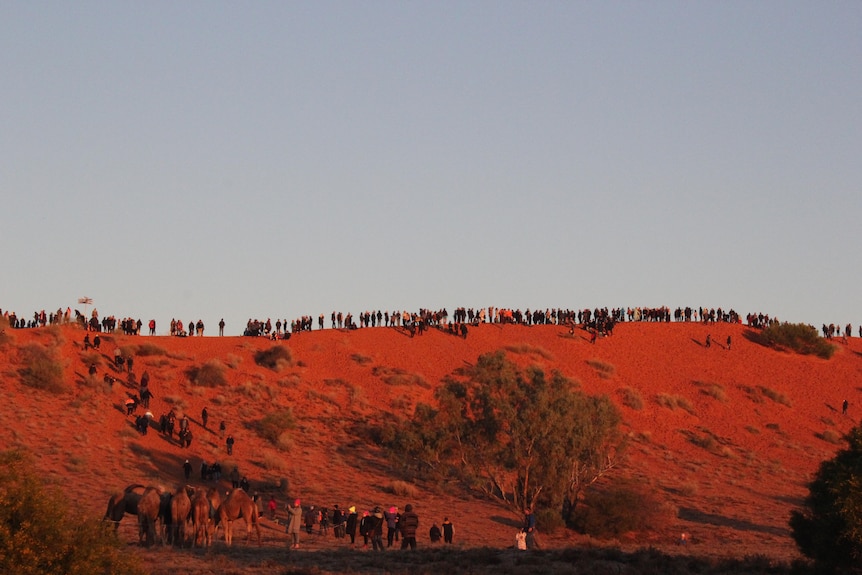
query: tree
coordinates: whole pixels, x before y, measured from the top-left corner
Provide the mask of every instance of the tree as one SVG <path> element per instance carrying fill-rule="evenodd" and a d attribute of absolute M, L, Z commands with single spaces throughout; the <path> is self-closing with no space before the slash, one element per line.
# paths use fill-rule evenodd
<path fill-rule="evenodd" d="M 83 517 L 80 512 L 71 513 L 64 498 L 60 492 L 43 487 L 28 456 L 19 451 L 11 450 L 0 453 L 0 572 L 27 575 L 61 574 L 68 575 L 111 574 L 124 575 L 141 573 L 134 558 L 124 554 L 123 546 L 108 524 L 94 517 Z"/>
<path fill-rule="evenodd" d="M 805 500 L 803 509 L 792 512 L 790 522 L 793 537 L 801 552 L 819 563 L 833 568 L 856 564 L 862 557 L 862 429 L 854 426 L 844 438 L 849 447 L 839 451 L 834 458 L 823 462 L 809 486 L 809 494 Z"/>
<path fill-rule="evenodd" d="M 402 443 L 414 456 L 433 465 L 448 464 L 467 482 L 501 501 L 517 513 L 528 507 L 572 511 L 585 487 L 615 465 L 617 452 L 622 443 L 619 429 L 620 415 L 607 397 L 590 397 L 576 389 L 576 384 L 555 371 L 549 378 L 535 366 L 522 371 L 501 352 L 481 356 L 469 372 L 467 381 L 448 380 L 437 392 L 438 409 L 418 405 L 413 421 L 414 431 L 406 435 L 413 439 L 409 444 Z"/>

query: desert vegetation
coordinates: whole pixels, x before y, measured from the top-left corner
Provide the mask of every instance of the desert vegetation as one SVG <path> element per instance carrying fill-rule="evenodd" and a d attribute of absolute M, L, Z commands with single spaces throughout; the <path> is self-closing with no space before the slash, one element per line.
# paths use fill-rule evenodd
<path fill-rule="evenodd" d="M 858 565 L 862 555 L 862 494 L 858 488 L 862 479 L 862 428 L 854 427 L 844 438 L 848 446 L 838 452 L 834 458 L 823 462 L 808 487 L 809 492 L 802 509 L 793 511 L 790 522 L 793 537 L 803 554 L 813 559 L 819 565 L 832 572 L 845 572 L 849 567 Z"/>
<path fill-rule="evenodd" d="M 722 385 L 713 382 L 695 381 L 694 384 L 700 391 L 704 395 L 711 397 L 725 404 L 728 400 L 725 389 Z"/>
<path fill-rule="evenodd" d="M 616 367 L 609 363 L 595 359 L 587 360 L 587 364 L 594 369 L 597 375 L 602 379 L 610 379 L 613 377 Z"/>
<path fill-rule="evenodd" d="M 100 520 L 93 514 L 82 513 L 80 509 L 74 509 L 61 492 L 43 485 L 30 458 L 22 452 L 13 450 L 0 453 L 0 568 L 0 572 L 21 575 L 109 573 L 119 575 L 135 575 L 144 573 L 136 557 L 125 552 L 125 543 L 121 543 L 111 530 L 110 524 Z"/>
<path fill-rule="evenodd" d="M 255 429 L 260 436 L 276 447 L 283 449 L 289 447 L 290 443 L 289 432 L 295 428 L 296 422 L 293 412 L 290 408 L 286 408 L 268 413 L 258 421 Z"/>
<path fill-rule="evenodd" d="M 449 379 L 436 393 L 437 405 L 418 404 L 411 420 L 380 436 L 392 456 L 442 475 L 454 474 L 464 483 L 499 501 L 517 513 L 527 506 L 546 513 L 545 526 L 571 520 L 586 489 L 616 465 L 623 443 L 619 427 L 621 416 L 606 396 L 590 396 L 575 390 L 575 385 L 557 372 L 547 377 L 539 368 L 520 369 L 502 351 L 480 357 L 466 380 Z"/>
<path fill-rule="evenodd" d="M 643 398 L 639 391 L 629 386 L 617 389 L 617 394 L 620 398 L 621 404 L 634 410 L 641 410 L 644 406 Z"/>
<path fill-rule="evenodd" d="M 687 398 L 677 395 L 665 393 L 661 393 L 656 395 L 656 403 L 661 406 L 673 410 L 679 408 L 693 415 L 696 415 L 695 409 L 691 403 Z"/>
<path fill-rule="evenodd" d="M 264 350 L 260 350 L 254 354 L 254 360 L 256 364 L 277 372 L 293 366 L 294 362 L 290 349 L 282 345 L 276 345 Z"/>
<path fill-rule="evenodd" d="M 806 324 L 794 323 L 775 323 L 760 331 L 751 331 L 746 334 L 752 341 L 778 350 L 789 351 L 805 355 L 815 355 L 824 359 L 830 359 L 837 349 L 835 345 L 820 336 L 814 327 Z"/>
<path fill-rule="evenodd" d="M 186 371 L 186 375 L 193 385 L 210 388 L 225 386 L 227 384 L 226 371 L 226 367 L 222 362 L 217 359 L 212 359 L 200 366 L 193 366 Z"/>
<path fill-rule="evenodd" d="M 21 349 L 22 362 L 23 366 L 19 370 L 22 383 L 28 387 L 56 394 L 63 393 L 68 390 L 62 375 L 64 367 L 54 347 L 48 347 L 35 342 L 27 345 Z"/>

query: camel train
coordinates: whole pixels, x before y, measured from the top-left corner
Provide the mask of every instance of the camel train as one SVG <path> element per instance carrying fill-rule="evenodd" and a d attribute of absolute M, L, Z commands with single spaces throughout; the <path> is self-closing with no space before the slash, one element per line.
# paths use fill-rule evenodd
<path fill-rule="evenodd" d="M 203 489 L 186 486 L 179 487 L 175 492 L 166 491 L 163 487 L 134 484 L 128 486 L 121 492 L 115 494 L 109 499 L 105 519 L 114 522 L 115 531 L 119 529 L 119 524 L 126 514 L 137 516 L 139 543 L 145 546 L 150 546 L 156 543 L 178 546 L 209 547 L 216 536 L 219 527 L 223 527 L 226 546 L 233 545 L 233 523 L 241 518 L 245 521 L 247 534 L 246 543 L 250 542 L 252 530 L 256 531 L 258 546 L 262 543 L 257 507 L 248 494 L 240 488 L 229 491 L 223 500 L 218 488 Z"/>

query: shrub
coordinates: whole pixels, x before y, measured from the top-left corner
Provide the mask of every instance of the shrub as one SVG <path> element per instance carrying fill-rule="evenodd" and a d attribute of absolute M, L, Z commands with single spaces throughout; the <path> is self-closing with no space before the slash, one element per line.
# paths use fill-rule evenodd
<path fill-rule="evenodd" d="M 552 534 L 557 531 L 566 527 L 565 521 L 559 510 L 544 507 L 538 509 L 535 513 L 537 529 L 544 533 Z"/>
<path fill-rule="evenodd" d="M 749 399 L 755 403 L 764 403 L 764 400 L 761 394 L 755 389 L 749 386 L 744 385 L 740 385 L 739 388 L 747 395 Z"/>
<path fill-rule="evenodd" d="M 390 482 L 386 489 L 386 491 L 394 495 L 410 498 L 415 498 L 417 493 L 417 488 L 412 484 L 404 481 L 397 480 Z"/>
<path fill-rule="evenodd" d="M 280 449 L 287 449 L 290 445 L 290 440 L 288 432 L 294 428 L 296 423 L 291 408 L 287 408 L 267 414 L 257 423 L 256 430 L 258 435 Z"/>
<path fill-rule="evenodd" d="M 0 349 L 4 348 L 9 345 L 14 343 L 15 339 L 9 332 L 8 323 L 1 315 L 0 318 Z"/>
<path fill-rule="evenodd" d="M 691 443 L 706 450 L 715 455 L 726 457 L 732 455 L 731 451 L 725 446 L 726 440 L 723 440 L 709 430 L 704 428 L 700 428 L 704 435 L 699 435 L 692 431 L 685 430 L 681 431 Z"/>
<path fill-rule="evenodd" d="M 103 358 L 102 354 L 97 351 L 89 351 L 87 352 L 83 352 L 80 357 L 82 362 L 85 366 L 89 366 L 94 364 L 98 367 L 102 367 L 104 358 Z"/>
<path fill-rule="evenodd" d="M 355 353 L 350 356 L 352 360 L 360 365 L 365 365 L 373 361 L 371 357 L 356 353 Z"/>
<path fill-rule="evenodd" d="M 701 393 L 722 402 L 727 402 L 727 397 L 723 386 L 719 384 L 710 382 L 695 381 L 694 385 L 700 389 Z"/>
<path fill-rule="evenodd" d="M 770 388 L 762 387 L 762 385 L 759 389 L 763 395 L 775 402 L 782 404 L 791 408 L 792 404 L 785 394 L 776 391 Z"/>
<path fill-rule="evenodd" d="M 638 391 L 630 387 L 625 387 L 617 390 L 617 394 L 620 396 L 622 404 L 625 406 L 635 410 L 641 410 L 644 404 L 642 397 Z"/>
<path fill-rule="evenodd" d="M 588 360 L 587 364 L 595 370 L 598 376 L 602 379 L 609 379 L 613 377 L 615 371 L 615 367 L 611 364 L 606 363 L 599 360 Z"/>
<path fill-rule="evenodd" d="M 515 354 L 524 355 L 535 355 L 543 358 L 547 360 L 552 360 L 553 356 L 549 351 L 541 347 L 532 345 L 525 343 L 521 343 L 517 345 L 509 345 L 505 347 L 505 350 Z"/>
<path fill-rule="evenodd" d="M 19 371 L 22 383 L 26 386 L 56 394 L 64 393 L 68 388 L 63 380 L 63 366 L 57 358 L 54 348 L 49 348 L 37 343 L 30 343 L 22 349 L 23 361 L 23 366 Z"/>
<path fill-rule="evenodd" d="M 254 354 L 254 359 L 255 363 L 261 366 L 277 372 L 293 365 L 293 360 L 291 351 L 287 348 L 281 345 L 276 345 L 266 350 L 260 350 Z"/>
<path fill-rule="evenodd" d="M 814 327 L 806 324 L 794 324 L 785 322 L 773 324 L 759 332 L 749 332 L 748 336 L 753 342 L 780 350 L 788 350 L 805 355 L 815 355 L 824 359 L 830 359 L 837 349 L 835 345 L 822 338 Z"/>
<path fill-rule="evenodd" d="M 692 405 L 687 399 L 680 396 L 661 393 L 656 396 L 656 402 L 661 406 L 674 410 L 678 407 L 695 416 L 695 411 Z"/>
<path fill-rule="evenodd" d="M 837 453 L 835 458 L 822 462 L 813 480 L 809 485 L 809 493 L 804 502 L 803 509 L 792 512 L 790 522 L 792 535 L 801 553 L 830 568 L 856 566 L 862 556 L 862 499 L 859 494 L 858 486 L 862 478 L 862 429 L 854 427 L 844 438 L 848 445 Z"/>
<path fill-rule="evenodd" d="M 829 443 L 836 444 L 840 443 L 841 437 L 839 433 L 834 430 L 830 429 L 826 429 L 821 433 L 817 433 L 816 436 L 820 439 Z"/>
<path fill-rule="evenodd" d="M 633 480 L 628 480 L 594 490 L 588 495 L 581 512 L 576 515 L 575 528 L 586 534 L 599 537 L 617 536 L 629 532 L 654 530 L 659 527 L 669 518 L 670 512 L 661 502 L 654 492 Z"/>
<path fill-rule="evenodd" d="M 153 356 L 163 356 L 167 355 L 167 351 L 165 349 L 150 342 L 147 342 L 134 346 L 134 354 L 142 357 Z"/>
<path fill-rule="evenodd" d="M 372 374 L 381 378 L 387 385 L 396 386 L 417 386 L 426 389 L 430 389 L 431 385 L 421 375 L 413 373 L 409 373 L 399 368 L 394 368 L 382 366 L 377 366 L 372 369 Z"/>
<path fill-rule="evenodd" d="M 0 572 L 21 575 L 33 575 L 51 573 L 81 574 L 86 573 L 110 573 L 120 575 L 130 575 L 143 573 L 134 554 L 128 553 L 125 547 L 114 534 L 109 523 L 82 514 L 79 508 L 69 509 L 65 496 L 60 492 L 43 487 L 32 461 L 18 450 L 0 453 L 0 526 Z"/>
<path fill-rule="evenodd" d="M 219 360 L 213 359 L 199 367 L 192 367 L 187 370 L 186 374 L 191 382 L 195 385 L 203 387 L 218 387 L 227 385 L 227 379 L 225 374 L 226 368 Z"/>

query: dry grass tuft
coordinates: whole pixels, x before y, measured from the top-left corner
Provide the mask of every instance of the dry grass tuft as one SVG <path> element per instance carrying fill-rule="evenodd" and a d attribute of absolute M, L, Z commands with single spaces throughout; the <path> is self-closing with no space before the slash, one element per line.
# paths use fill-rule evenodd
<path fill-rule="evenodd" d="M 524 343 L 519 343 L 521 344 L 505 346 L 505 350 L 515 354 L 524 355 L 535 355 L 543 358 L 547 360 L 553 360 L 553 354 L 544 348 Z"/>
<path fill-rule="evenodd" d="M 370 357 L 362 354 L 355 353 L 350 356 L 353 361 L 360 365 L 366 365 L 374 360 Z"/>
<path fill-rule="evenodd" d="M 387 385 L 394 386 L 415 386 L 430 390 L 431 386 L 421 375 L 413 373 L 409 373 L 399 368 L 394 368 L 383 366 L 377 366 L 372 369 L 372 374 L 382 379 Z"/>
<path fill-rule="evenodd" d="M 623 405 L 637 411 L 643 409 L 644 404 L 643 399 L 639 391 L 631 387 L 625 387 L 617 389 L 617 392 Z"/>
<path fill-rule="evenodd" d="M 786 395 L 782 393 L 766 387 L 761 386 L 758 388 L 764 396 L 777 403 L 784 405 L 788 407 L 793 407 L 789 399 Z"/>
<path fill-rule="evenodd" d="M 822 440 L 832 444 L 840 444 L 842 440 L 842 435 L 832 429 L 827 429 L 820 433 L 815 434 L 815 436 Z"/>
<path fill-rule="evenodd" d="M 661 406 L 673 410 L 679 408 L 693 415 L 696 415 L 694 408 L 688 399 L 680 396 L 663 393 L 656 395 L 656 402 Z"/>
<path fill-rule="evenodd" d="M 404 481 L 394 480 L 384 487 L 387 492 L 398 496 L 410 498 L 415 498 L 417 494 L 417 488 L 412 484 Z"/>
<path fill-rule="evenodd" d="M 724 387 L 717 383 L 711 382 L 696 381 L 693 382 L 694 386 L 699 388 L 701 393 L 717 400 L 723 403 L 727 403 L 727 396 Z"/>
<path fill-rule="evenodd" d="M 587 360 L 587 364 L 595 370 L 598 376 L 602 379 L 608 379 L 612 378 L 615 372 L 615 367 L 611 364 L 595 359 L 591 360 Z"/>

